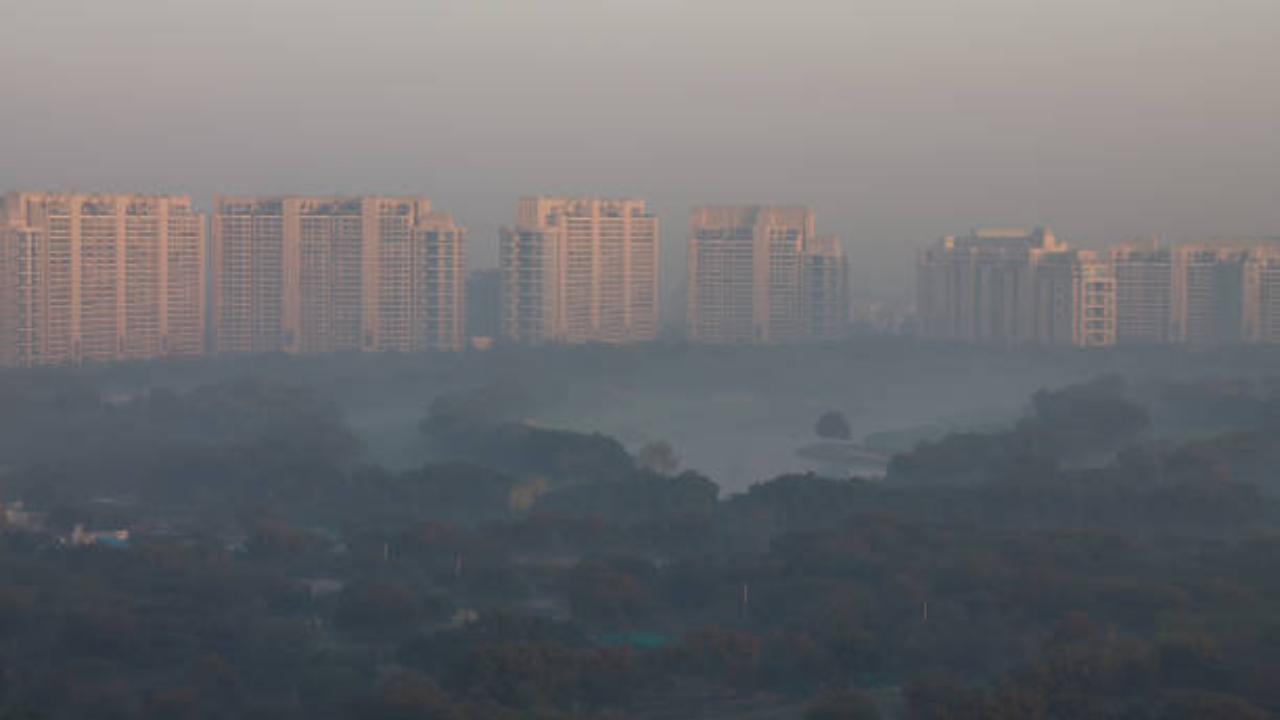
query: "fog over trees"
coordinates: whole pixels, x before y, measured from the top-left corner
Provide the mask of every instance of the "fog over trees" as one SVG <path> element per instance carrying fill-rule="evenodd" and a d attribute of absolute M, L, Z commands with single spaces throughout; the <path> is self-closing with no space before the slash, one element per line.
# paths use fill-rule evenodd
<path fill-rule="evenodd" d="M 245 359 L 225 362 L 56 369 L 0 373 L 0 717 L 97 718 L 974 718 L 1267 718 L 1280 709 L 1275 531 L 1280 523 L 1280 381 L 1266 352 L 1010 355 L 918 349 L 888 341 L 843 347 L 720 351 L 682 348 L 501 350 L 465 358 L 416 356 Z M 889 457 L 866 472 L 810 472 L 803 452 L 833 406 L 846 409 L 850 438 L 834 444 Z M 767 446 L 789 470 L 757 481 L 699 467 L 698 437 L 730 452 L 776 433 L 789 440 Z M 912 424 L 875 403 L 892 395 L 921 410 Z M 649 392 L 681 401 L 646 407 L 628 400 Z"/>

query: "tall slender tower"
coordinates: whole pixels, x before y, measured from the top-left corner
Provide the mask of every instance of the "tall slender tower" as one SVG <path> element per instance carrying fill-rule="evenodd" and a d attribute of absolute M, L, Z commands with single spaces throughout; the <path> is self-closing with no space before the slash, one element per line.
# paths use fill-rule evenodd
<path fill-rule="evenodd" d="M 509 340 L 526 343 L 560 342 L 571 343 L 596 342 L 618 344 L 650 341 L 656 337 L 658 320 L 658 261 L 659 223 L 643 200 L 545 196 L 520 199 L 516 225 L 500 230 L 502 334 Z"/>
<path fill-rule="evenodd" d="M 5 197 L 0 218 L 0 294 L 6 302 L 0 312 L 0 360 L 23 366 L 199 355 L 204 351 L 205 223 L 186 196 L 53 193 L 18 193 Z"/>
<path fill-rule="evenodd" d="M 465 341 L 465 230 L 447 214 L 433 212 L 426 198 L 364 197 L 245 197 L 218 199 L 213 220 L 214 322 L 216 346 L 221 353 L 461 350 Z"/>

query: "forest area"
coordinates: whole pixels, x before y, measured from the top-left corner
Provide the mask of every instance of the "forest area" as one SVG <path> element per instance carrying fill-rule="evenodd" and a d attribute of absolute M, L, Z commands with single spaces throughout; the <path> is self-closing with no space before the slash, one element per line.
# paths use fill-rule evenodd
<path fill-rule="evenodd" d="M 1266 378 L 1209 376 L 1138 381 L 1112 372 L 1032 393 L 1018 418 L 998 429 L 949 433 L 898 452 L 878 479 L 787 473 L 731 493 L 659 444 L 636 451 L 611 436 L 525 422 L 538 391 L 514 380 L 448 390 L 426 401 L 413 431 L 435 460 L 416 468 L 394 469 L 377 462 L 328 388 L 296 378 L 249 373 L 126 395 L 94 374 L 42 370 L 0 374 L 0 718 L 386 718 L 593 718 L 748 717 L 883 720 L 1250 720 L 1280 711 L 1280 477 L 1280 386 Z"/>

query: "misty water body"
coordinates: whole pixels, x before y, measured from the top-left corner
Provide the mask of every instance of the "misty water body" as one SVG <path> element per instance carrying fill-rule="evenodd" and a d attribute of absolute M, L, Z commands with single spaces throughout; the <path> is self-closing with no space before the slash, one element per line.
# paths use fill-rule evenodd
<path fill-rule="evenodd" d="M 633 452 L 649 441 L 667 440 L 681 457 L 683 467 L 706 473 L 727 492 L 742 491 L 752 484 L 789 472 L 838 472 L 832 466 L 795 454 L 817 440 L 813 429 L 818 416 L 829 409 L 842 412 L 849 421 L 855 443 L 869 439 L 881 451 L 905 449 L 918 439 L 956 430 L 989 430 L 1008 426 L 1024 415 L 1028 396 L 1039 388 L 1063 386 L 1103 374 L 1120 373 L 1138 388 L 1162 379 L 1222 374 L 1266 377 L 1272 365 L 1261 355 L 1142 352 L 1077 352 L 1009 354 L 970 350 L 936 351 L 890 344 L 866 347 L 770 349 L 644 349 L 632 355 L 602 349 L 554 350 L 475 356 L 419 376 L 394 392 L 349 390 L 338 393 L 350 421 L 379 461 L 403 469 L 432 460 L 415 427 L 432 396 L 517 378 L 544 390 L 538 405 L 525 419 L 541 426 L 613 435 Z"/>
<path fill-rule="evenodd" d="M 1026 412 L 1028 397 L 1038 389 L 1058 387 L 1106 374 L 1122 374 L 1136 392 L 1166 380 L 1199 377 L 1275 377 L 1276 356 L 1265 349 L 1206 353 L 1167 349 L 1094 351 L 1001 352 L 992 350 L 920 348 L 905 340 L 867 340 L 836 347 L 754 348 L 707 348 L 677 347 L 508 349 L 466 354 L 229 358 L 217 362 L 89 368 L 75 371 L 100 387 L 132 393 L 154 387 L 186 389 L 205 383 L 245 376 L 312 386 L 335 398 L 374 461 L 399 470 L 446 458 L 432 454 L 417 427 L 435 397 L 509 383 L 529 389 L 536 402 L 519 419 L 541 426 L 613 435 L 633 452 L 655 439 L 670 441 L 685 468 L 704 472 L 730 494 L 785 472 L 870 473 L 872 468 L 840 470 L 796 453 L 818 441 L 813 428 L 822 412 L 836 410 L 847 416 L 855 444 L 869 439 L 880 452 L 906 449 L 918 439 L 956 430 L 994 430 L 1013 424 Z"/>

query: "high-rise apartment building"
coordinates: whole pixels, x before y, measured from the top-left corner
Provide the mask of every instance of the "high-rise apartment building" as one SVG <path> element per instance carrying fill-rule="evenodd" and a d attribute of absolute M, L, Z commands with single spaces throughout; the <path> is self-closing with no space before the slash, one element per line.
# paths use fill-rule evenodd
<path fill-rule="evenodd" d="M 729 205 L 697 207 L 693 209 L 687 252 L 687 332 L 691 341 L 718 344 L 763 344 L 839 338 L 844 333 L 847 322 L 848 289 L 846 260 L 838 239 L 816 237 L 814 211 L 802 206 Z"/>
<path fill-rule="evenodd" d="M 921 337 L 930 341 L 1016 345 L 1032 342 L 1027 333 L 1035 309 L 1033 300 L 1047 291 L 1034 291 L 1032 267 L 1041 255 L 1065 252 L 1065 248 L 1049 230 L 1043 228 L 1034 232 L 994 230 L 976 230 L 967 236 L 948 236 L 920 253 L 917 263 L 917 311 Z"/>
<path fill-rule="evenodd" d="M 930 341 L 1020 346 L 1107 346 L 1116 343 L 1116 279 L 1110 262 L 1092 253 L 1070 250 L 1045 227 L 1032 232 L 1016 230 L 978 230 L 964 237 L 949 236 L 920 254 L 917 264 L 917 307 L 920 337 Z"/>
<path fill-rule="evenodd" d="M 648 341 L 657 337 L 659 223 L 643 200 L 544 196 L 520 199 L 516 226 L 501 229 L 500 245 L 502 334 L 509 340 L 526 343 L 560 342 L 571 343 L 627 343 Z"/>
<path fill-rule="evenodd" d="M 1072 264 L 1072 295 L 1071 302 L 1073 321 L 1071 344 L 1080 347 L 1111 347 L 1118 343 L 1118 283 L 1114 266 L 1109 258 L 1093 252 L 1078 251 Z"/>
<path fill-rule="evenodd" d="M 1224 239 L 1185 243 L 1174 249 L 1171 313 L 1172 338 L 1176 342 L 1202 347 L 1248 343 L 1280 343 L 1280 238 Z"/>
<path fill-rule="evenodd" d="M 1030 296 L 1014 296 L 1011 300 L 1017 310 L 1014 332 L 1006 341 L 1016 345 L 1051 346 L 1071 345 L 1074 338 L 1077 316 L 1075 304 L 1079 263 L 1074 253 L 1065 249 L 1057 252 L 1031 253 L 1027 259 L 1029 264 L 1024 275 L 1029 281 Z"/>
<path fill-rule="evenodd" d="M 1169 343 L 1172 339 L 1173 275 L 1173 254 L 1153 241 L 1127 243 L 1112 247 L 1108 253 L 1114 269 L 1117 294 L 1117 314 L 1116 323 L 1117 343 L 1123 345 L 1148 345 Z"/>
<path fill-rule="evenodd" d="M 0 368 L 12 367 L 18 364 L 19 355 L 18 318 L 18 287 L 19 283 L 17 257 L 17 242 L 6 228 L 0 225 Z"/>
<path fill-rule="evenodd" d="M 199 355 L 204 351 L 205 301 L 205 224 L 187 197 L 108 194 L 18 193 L 4 197 L 0 220 L 0 361 L 25 366 Z"/>
<path fill-rule="evenodd" d="M 1256 299 L 1256 308 L 1255 319 L 1250 332 L 1250 341 L 1266 344 L 1280 344 L 1280 243 L 1269 243 L 1254 254 L 1246 270 L 1249 278 L 1249 285 Z"/>
<path fill-rule="evenodd" d="M 1238 344 L 1246 341 L 1250 334 L 1248 327 L 1251 317 L 1256 317 L 1256 307 L 1247 288 L 1248 274 L 1246 270 L 1254 243 L 1229 241 L 1184 243 L 1175 249 L 1171 317 L 1173 342 L 1199 347 Z"/>
<path fill-rule="evenodd" d="M 803 249 L 801 286 L 802 298 L 802 314 L 805 324 L 804 339 L 815 341 L 833 341 L 845 338 L 848 332 L 850 303 L 848 281 L 848 269 L 843 248 L 838 238 L 833 236 L 822 236 L 814 238 L 808 238 Z"/>
<path fill-rule="evenodd" d="M 456 350 L 465 345 L 465 230 L 446 213 L 433 212 L 427 199 L 414 197 L 230 197 L 217 200 L 212 222 L 213 314 L 215 344 L 221 353 Z"/>

